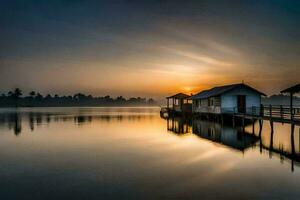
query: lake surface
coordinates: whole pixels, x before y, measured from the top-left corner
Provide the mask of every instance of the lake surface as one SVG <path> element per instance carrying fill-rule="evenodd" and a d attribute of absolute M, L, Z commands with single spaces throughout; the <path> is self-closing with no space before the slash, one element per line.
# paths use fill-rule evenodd
<path fill-rule="evenodd" d="M 159 108 L 20 108 L 16 109 L 0 109 L 0 199 L 138 199 L 142 198 L 151 199 L 185 199 L 189 198 L 230 199 L 234 198 L 245 199 L 264 198 L 281 199 L 300 199 L 300 180 L 299 127 L 295 127 L 294 134 L 291 134 L 291 125 L 274 123 L 274 133 L 271 133 L 269 122 L 265 121 L 260 135 L 259 125 L 255 123 L 254 134 L 251 125 L 247 126 L 244 132 L 241 127 L 234 128 L 229 125 L 223 125 L 202 120 L 162 119 L 159 114 Z"/>

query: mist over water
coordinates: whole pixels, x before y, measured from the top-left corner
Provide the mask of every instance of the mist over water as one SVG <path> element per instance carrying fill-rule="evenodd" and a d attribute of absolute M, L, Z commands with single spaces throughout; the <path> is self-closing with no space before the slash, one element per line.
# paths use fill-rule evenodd
<path fill-rule="evenodd" d="M 291 135 L 291 125 L 275 123 L 273 135 L 271 132 L 269 122 L 265 121 L 260 136 L 258 123 L 252 131 L 252 125 L 247 126 L 244 133 L 240 127 L 234 128 L 230 125 L 223 125 L 198 119 L 186 120 L 180 118 L 162 119 L 159 115 L 159 108 L 78 108 L 32 108 L 0 109 L 0 199 L 46 199 L 69 198 L 75 199 L 140 198 L 154 199 L 161 198 L 239 198 L 283 198 L 288 199 L 295 198 L 299 195 L 300 171 L 299 127 L 296 125 L 293 137 Z"/>

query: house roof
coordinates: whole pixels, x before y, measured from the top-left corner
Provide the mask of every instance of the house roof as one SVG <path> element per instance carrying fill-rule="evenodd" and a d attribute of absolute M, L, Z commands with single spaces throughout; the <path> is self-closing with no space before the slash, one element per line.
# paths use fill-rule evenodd
<path fill-rule="evenodd" d="M 185 99 L 190 97 L 191 96 L 183 93 L 179 93 L 168 97 L 166 97 L 167 99 L 171 98 L 178 99 Z"/>
<path fill-rule="evenodd" d="M 300 84 L 298 84 L 296 85 L 281 91 L 281 93 L 296 93 L 300 92 Z"/>
<path fill-rule="evenodd" d="M 208 90 L 206 90 L 202 91 L 197 94 L 192 96 L 191 99 L 205 99 L 211 97 L 218 96 L 225 93 L 230 91 L 234 89 L 241 88 L 246 88 L 251 90 L 261 95 L 267 96 L 265 94 L 243 83 L 239 83 L 241 84 L 234 84 L 222 86 L 215 87 Z"/>

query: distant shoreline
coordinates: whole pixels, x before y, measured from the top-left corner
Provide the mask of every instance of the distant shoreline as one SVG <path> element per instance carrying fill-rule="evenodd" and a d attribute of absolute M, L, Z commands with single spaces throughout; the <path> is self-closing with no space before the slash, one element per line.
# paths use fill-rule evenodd
<path fill-rule="evenodd" d="M 63 106 L 63 105 L 61 106 L 17 106 L 19 107 L 11 106 L 0 106 L 0 110 L 2 108 L 67 108 L 77 108 L 81 107 L 92 108 L 110 108 L 108 107 L 117 108 L 159 108 L 162 106 L 156 105 L 117 105 L 97 106 L 85 105 L 81 105 L 75 106 L 77 105 L 71 106 L 67 106 L 69 105 Z"/>
<path fill-rule="evenodd" d="M 9 108 L 16 107 L 79 107 L 77 106 L 84 107 L 126 107 L 130 106 L 131 107 L 158 106 L 158 103 L 154 99 L 150 98 L 136 97 L 124 98 L 123 96 L 119 96 L 115 98 L 110 97 L 109 95 L 103 96 L 94 97 L 91 95 L 86 95 L 82 93 L 77 93 L 73 95 L 64 96 L 60 96 L 56 94 L 53 96 L 48 93 L 45 97 L 38 92 L 32 91 L 27 96 L 23 96 L 22 90 L 19 88 L 15 88 L 14 90 L 0 96 L 0 107 L 11 107 Z"/>

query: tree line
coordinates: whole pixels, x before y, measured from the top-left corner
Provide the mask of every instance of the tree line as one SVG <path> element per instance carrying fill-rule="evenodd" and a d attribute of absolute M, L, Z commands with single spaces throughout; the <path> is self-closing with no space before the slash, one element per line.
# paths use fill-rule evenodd
<path fill-rule="evenodd" d="M 48 95 L 44 96 L 40 93 L 35 91 L 31 91 L 27 96 L 23 96 L 23 92 L 20 88 L 16 88 L 12 91 L 9 91 L 6 95 L 4 92 L 0 97 L 0 107 L 43 107 L 50 106 L 48 107 L 65 106 L 156 106 L 157 102 L 151 98 L 148 99 L 139 97 L 132 97 L 127 99 L 121 96 L 113 98 L 108 95 L 101 97 L 94 97 L 91 95 L 86 95 L 82 93 L 77 93 L 73 95 L 63 96 L 47 94 Z"/>

